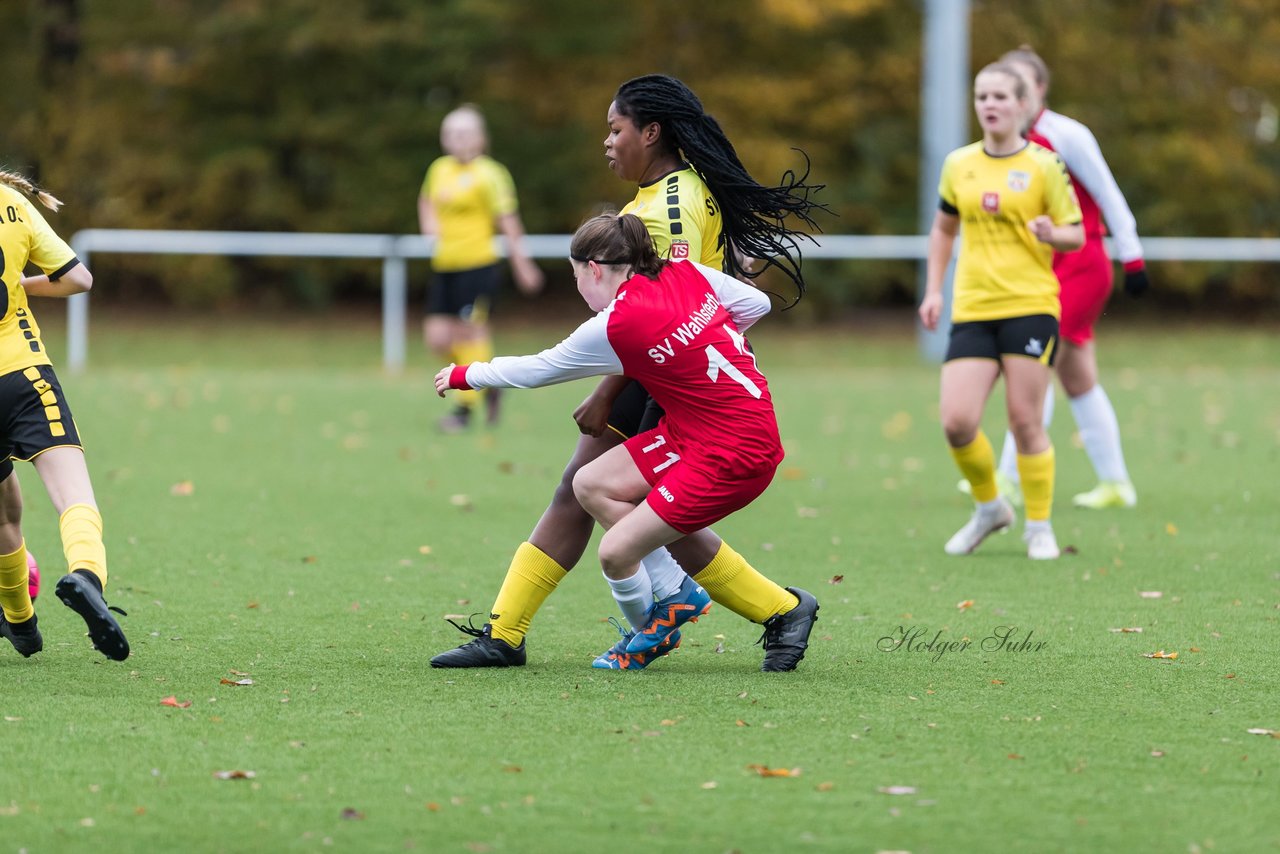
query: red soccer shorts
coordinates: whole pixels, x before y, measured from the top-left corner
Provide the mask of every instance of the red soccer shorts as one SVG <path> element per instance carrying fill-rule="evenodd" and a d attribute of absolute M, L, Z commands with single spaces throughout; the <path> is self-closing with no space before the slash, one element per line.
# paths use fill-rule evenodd
<path fill-rule="evenodd" d="M 1061 318 L 1060 323 L 1060 338 L 1076 345 L 1083 345 L 1092 340 L 1094 325 L 1101 315 L 1111 294 L 1114 275 L 1111 259 L 1107 255 L 1101 238 L 1090 236 L 1081 250 L 1071 253 L 1057 254 L 1054 259 L 1053 270 L 1060 283 Z"/>
<path fill-rule="evenodd" d="M 707 527 L 746 506 L 765 491 L 773 478 L 777 467 L 769 467 L 761 473 L 745 476 L 733 472 L 720 461 L 701 456 L 680 455 L 667 440 L 664 429 L 660 426 L 631 438 L 624 443 L 633 460 L 652 489 L 645 500 L 664 522 L 683 534 L 690 534 Z"/>

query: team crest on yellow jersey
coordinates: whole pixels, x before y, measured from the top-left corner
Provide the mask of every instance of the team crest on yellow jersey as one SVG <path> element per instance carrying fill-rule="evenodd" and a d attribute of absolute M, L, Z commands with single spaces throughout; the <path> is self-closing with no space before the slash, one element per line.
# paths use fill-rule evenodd
<path fill-rule="evenodd" d="M 689 245 L 687 241 L 679 240 L 673 240 L 670 245 L 669 258 L 673 260 L 689 259 Z"/>
<path fill-rule="evenodd" d="M 1028 172 L 1017 170 L 1009 170 L 1008 175 L 1007 182 L 1010 189 L 1015 192 L 1024 192 L 1030 187 L 1031 176 Z"/>
<path fill-rule="evenodd" d="M 999 212 L 999 193 L 995 192 L 984 192 L 982 195 L 982 207 L 984 211 L 995 214 Z"/>

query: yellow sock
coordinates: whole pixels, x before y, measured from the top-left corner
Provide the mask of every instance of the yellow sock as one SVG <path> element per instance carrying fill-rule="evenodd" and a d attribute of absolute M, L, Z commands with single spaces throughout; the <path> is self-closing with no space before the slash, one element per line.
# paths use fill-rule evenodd
<path fill-rule="evenodd" d="M 524 541 L 517 549 L 489 616 L 492 636 L 506 642 L 513 647 L 518 647 L 523 640 L 533 617 L 545 599 L 567 575 L 567 571 L 533 544 Z"/>
<path fill-rule="evenodd" d="M 71 571 L 85 569 L 94 573 L 105 591 L 107 579 L 106 552 L 102 537 L 103 522 L 97 508 L 84 503 L 71 505 L 62 514 L 59 521 L 64 553 Z"/>
<path fill-rule="evenodd" d="M 491 340 L 487 336 L 483 338 L 457 343 L 452 347 L 452 360 L 459 365 L 469 364 L 473 362 L 491 360 L 493 356 L 493 350 Z M 480 401 L 480 392 L 473 390 L 460 390 L 455 392 L 457 404 L 472 410 Z"/>
<path fill-rule="evenodd" d="M 1051 444 L 1048 449 L 1040 453 L 1032 455 L 1017 454 L 1017 463 L 1025 505 L 1025 513 L 1027 521 L 1044 521 L 1050 518 L 1054 489 L 1055 467 L 1055 451 Z"/>
<path fill-rule="evenodd" d="M 991 501 L 998 497 L 996 482 L 995 458 L 991 444 L 983 431 L 979 430 L 976 438 L 969 444 L 960 448 L 952 447 L 951 452 L 959 469 L 970 484 L 972 495 L 975 501 L 983 503 Z"/>
<path fill-rule="evenodd" d="M 706 590 L 713 600 L 739 615 L 755 623 L 762 623 L 769 618 L 792 610 L 800 602 L 796 596 L 761 574 L 723 541 L 720 549 L 710 563 L 693 578 Z"/>
<path fill-rule="evenodd" d="M 14 553 L 0 556 L 0 602 L 5 620 L 11 623 L 20 623 L 29 620 L 34 614 L 29 592 L 29 574 L 25 542 Z"/>

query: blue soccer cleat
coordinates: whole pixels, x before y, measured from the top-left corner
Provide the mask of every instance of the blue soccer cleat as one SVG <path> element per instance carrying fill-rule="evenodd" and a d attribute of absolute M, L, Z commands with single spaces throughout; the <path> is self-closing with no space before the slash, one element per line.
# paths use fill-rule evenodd
<path fill-rule="evenodd" d="M 617 620 L 610 617 L 610 621 L 619 632 L 621 638 L 616 644 L 593 661 L 592 667 L 597 669 L 640 670 L 656 659 L 669 653 L 679 647 L 681 639 L 678 630 L 669 635 L 664 642 L 650 652 L 644 653 L 628 653 L 627 648 L 628 643 L 636 635 L 635 630 L 625 630 Z"/>
<path fill-rule="evenodd" d="M 687 622 L 693 622 L 709 611 L 711 602 L 709 594 L 699 585 L 687 576 L 676 593 L 657 602 L 649 614 L 648 621 L 631 639 L 627 646 L 627 653 L 647 653 L 657 648 Z"/>

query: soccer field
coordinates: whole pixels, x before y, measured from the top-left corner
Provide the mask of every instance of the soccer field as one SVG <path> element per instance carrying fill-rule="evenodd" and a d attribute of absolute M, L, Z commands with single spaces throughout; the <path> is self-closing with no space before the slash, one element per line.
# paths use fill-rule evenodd
<path fill-rule="evenodd" d="M 937 367 L 920 362 L 910 336 L 761 329 L 751 337 L 774 394 L 788 457 L 767 494 L 716 529 L 768 576 L 813 591 L 823 606 L 806 659 L 795 674 L 760 673 L 759 628 L 718 607 L 685 633 L 684 646 L 643 673 L 594 671 L 589 662 L 618 637 L 604 620 L 616 612 L 591 551 L 534 621 L 524 670 L 432 671 L 428 658 L 465 640 L 441 616 L 487 611 L 512 554 L 545 505 L 576 436 L 569 413 L 588 391 L 584 383 L 508 395 L 501 429 L 444 437 L 432 425 L 448 408 L 429 387 L 433 371 L 419 346 L 404 377 L 382 375 L 376 325 L 95 321 L 91 370 L 62 379 L 84 438 L 107 531 L 111 603 L 124 608 L 133 657 L 116 664 L 91 651 L 79 620 L 51 595 L 60 560 L 56 520 L 30 466 L 18 466 L 26 493 L 25 534 L 45 573 L 38 607 L 47 649 L 28 661 L 3 648 L 1 848 L 18 851 L 141 851 L 406 850 L 474 852 L 682 851 L 703 852 L 1268 851 L 1280 845 L 1275 813 L 1280 737 L 1249 730 L 1280 730 L 1275 640 L 1280 612 L 1280 339 L 1273 329 L 1103 331 L 1103 380 L 1117 408 L 1140 502 L 1132 511 L 1073 511 L 1069 496 L 1094 484 L 1064 402 L 1052 431 L 1059 457 L 1055 528 L 1068 553 L 1055 563 L 1028 562 L 1018 533 L 994 538 L 971 558 L 947 558 L 941 546 L 970 513 L 936 420 Z M 499 331 L 503 353 L 552 344 L 566 328 Z M 998 445 L 1003 401 L 997 391 L 985 427 Z"/>

